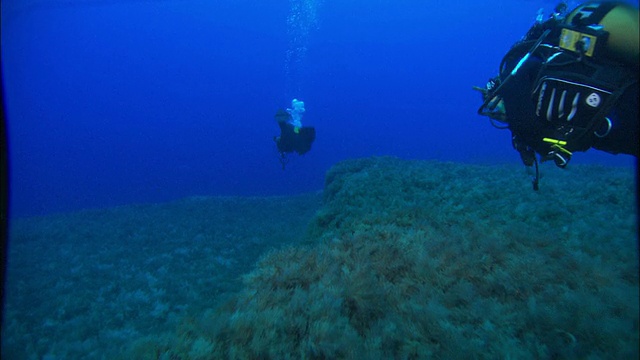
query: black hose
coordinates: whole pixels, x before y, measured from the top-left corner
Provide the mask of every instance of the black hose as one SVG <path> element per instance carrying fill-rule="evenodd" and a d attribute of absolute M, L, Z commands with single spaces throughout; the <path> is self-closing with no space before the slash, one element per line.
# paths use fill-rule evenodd
<path fill-rule="evenodd" d="M 539 172 L 539 165 L 538 160 L 535 154 L 534 153 L 534 158 L 535 174 L 532 180 L 532 184 L 534 192 L 539 190 L 539 181 L 540 177 Z"/>

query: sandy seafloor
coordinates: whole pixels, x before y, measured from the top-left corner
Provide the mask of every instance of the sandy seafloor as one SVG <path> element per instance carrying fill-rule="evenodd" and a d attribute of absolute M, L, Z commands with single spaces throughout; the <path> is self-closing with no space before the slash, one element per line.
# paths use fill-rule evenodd
<path fill-rule="evenodd" d="M 533 192 L 524 168 L 514 165 L 487 166 L 384 158 L 348 159 L 329 170 L 323 192 L 287 197 L 242 198 L 236 197 L 195 197 L 162 204 L 135 205 L 15 220 L 11 223 L 6 307 L 2 338 L 2 359 L 451 359 L 637 359 L 639 343 L 638 235 L 634 169 L 583 165 L 560 170 L 544 163 L 540 192 Z"/>

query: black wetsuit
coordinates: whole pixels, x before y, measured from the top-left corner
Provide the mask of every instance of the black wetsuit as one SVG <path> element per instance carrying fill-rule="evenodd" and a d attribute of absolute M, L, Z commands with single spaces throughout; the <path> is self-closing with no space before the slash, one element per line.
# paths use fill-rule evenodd
<path fill-rule="evenodd" d="M 278 122 L 281 132 L 280 136 L 275 138 L 278 150 L 281 154 L 296 152 L 301 155 L 307 153 L 310 149 L 316 135 L 314 127 L 305 127 L 299 128 L 296 134 L 294 126 L 286 122 Z"/>
<path fill-rule="evenodd" d="M 528 166 L 534 151 L 544 156 L 551 152 L 552 145 L 542 139 L 548 138 L 566 140 L 569 151 L 587 151 L 590 147 L 615 154 L 621 153 L 638 156 L 640 151 L 638 100 L 638 68 L 613 61 L 575 60 L 575 56 L 568 53 L 559 54 L 557 48 L 542 46 L 521 63 L 522 57 L 531 45 L 525 43 L 514 47 L 505 58 L 501 79 L 505 84 L 500 90 L 508 120 L 509 128 L 512 132 L 515 147 L 519 152 Z M 590 106 L 587 97 L 596 93 L 600 102 L 596 106 Z M 508 75 L 519 64 L 516 74 Z"/>

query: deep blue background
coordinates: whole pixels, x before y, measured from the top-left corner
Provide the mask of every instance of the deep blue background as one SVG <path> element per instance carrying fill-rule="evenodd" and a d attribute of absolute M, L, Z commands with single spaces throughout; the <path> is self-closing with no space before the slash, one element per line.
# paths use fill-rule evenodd
<path fill-rule="evenodd" d="M 494 130 L 486 119 L 475 114 L 481 99 L 470 87 L 484 84 L 496 71 L 504 52 L 528 30 L 540 6 L 551 12 L 555 1 L 347 0 L 296 0 L 102 1 L 2 0 L 2 48 L 9 130 L 13 217 L 139 202 L 156 202 L 194 195 L 257 195 L 290 194 L 322 189 L 325 171 L 342 159 L 375 155 L 481 163 L 521 162 L 511 147 L 509 132 Z M 280 168 L 272 138 L 278 131 L 273 115 L 278 107 L 287 107 L 294 96 L 306 102 L 305 125 L 316 126 L 318 136 L 310 154 L 293 158 L 285 171 Z M 573 163 L 600 163 L 633 166 L 634 158 L 591 151 L 575 155 Z M 292 3 L 317 9 L 317 23 L 311 23 L 303 13 L 297 21 L 311 26 L 307 38 L 290 26 Z M 287 61 L 287 51 L 304 44 L 308 52 L 296 61 Z"/>

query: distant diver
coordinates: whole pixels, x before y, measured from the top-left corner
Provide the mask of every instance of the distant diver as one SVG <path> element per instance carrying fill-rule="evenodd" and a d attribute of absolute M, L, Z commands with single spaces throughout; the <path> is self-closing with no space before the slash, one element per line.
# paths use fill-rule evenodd
<path fill-rule="evenodd" d="M 553 160 L 558 167 L 565 168 L 574 152 L 593 148 L 614 154 L 639 155 L 638 79 L 639 75 L 639 13 L 637 7 L 620 1 L 590 1 L 567 13 L 567 3 L 561 2 L 546 21 L 541 11 L 533 26 L 522 40 L 513 45 L 500 64 L 499 75 L 489 80 L 484 88 L 473 87 L 482 93 L 484 102 L 477 113 L 489 117 L 493 126 L 511 131 L 513 148 L 518 151 L 523 162 L 529 168 L 535 165 L 533 188 L 538 191 L 539 175 L 537 153 L 542 161 Z"/>
<path fill-rule="evenodd" d="M 296 152 L 300 155 L 307 153 L 311 148 L 316 136 L 315 128 L 302 126 L 302 115 L 305 111 L 304 102 L 293 98 L 291 108 L 283 109 L 278 109 L 275 118 L 280 128 L 280 135 L 273 137 L 278 150 L 280 162 L 283 170 L 288 162 L 288 154 Z"/>

